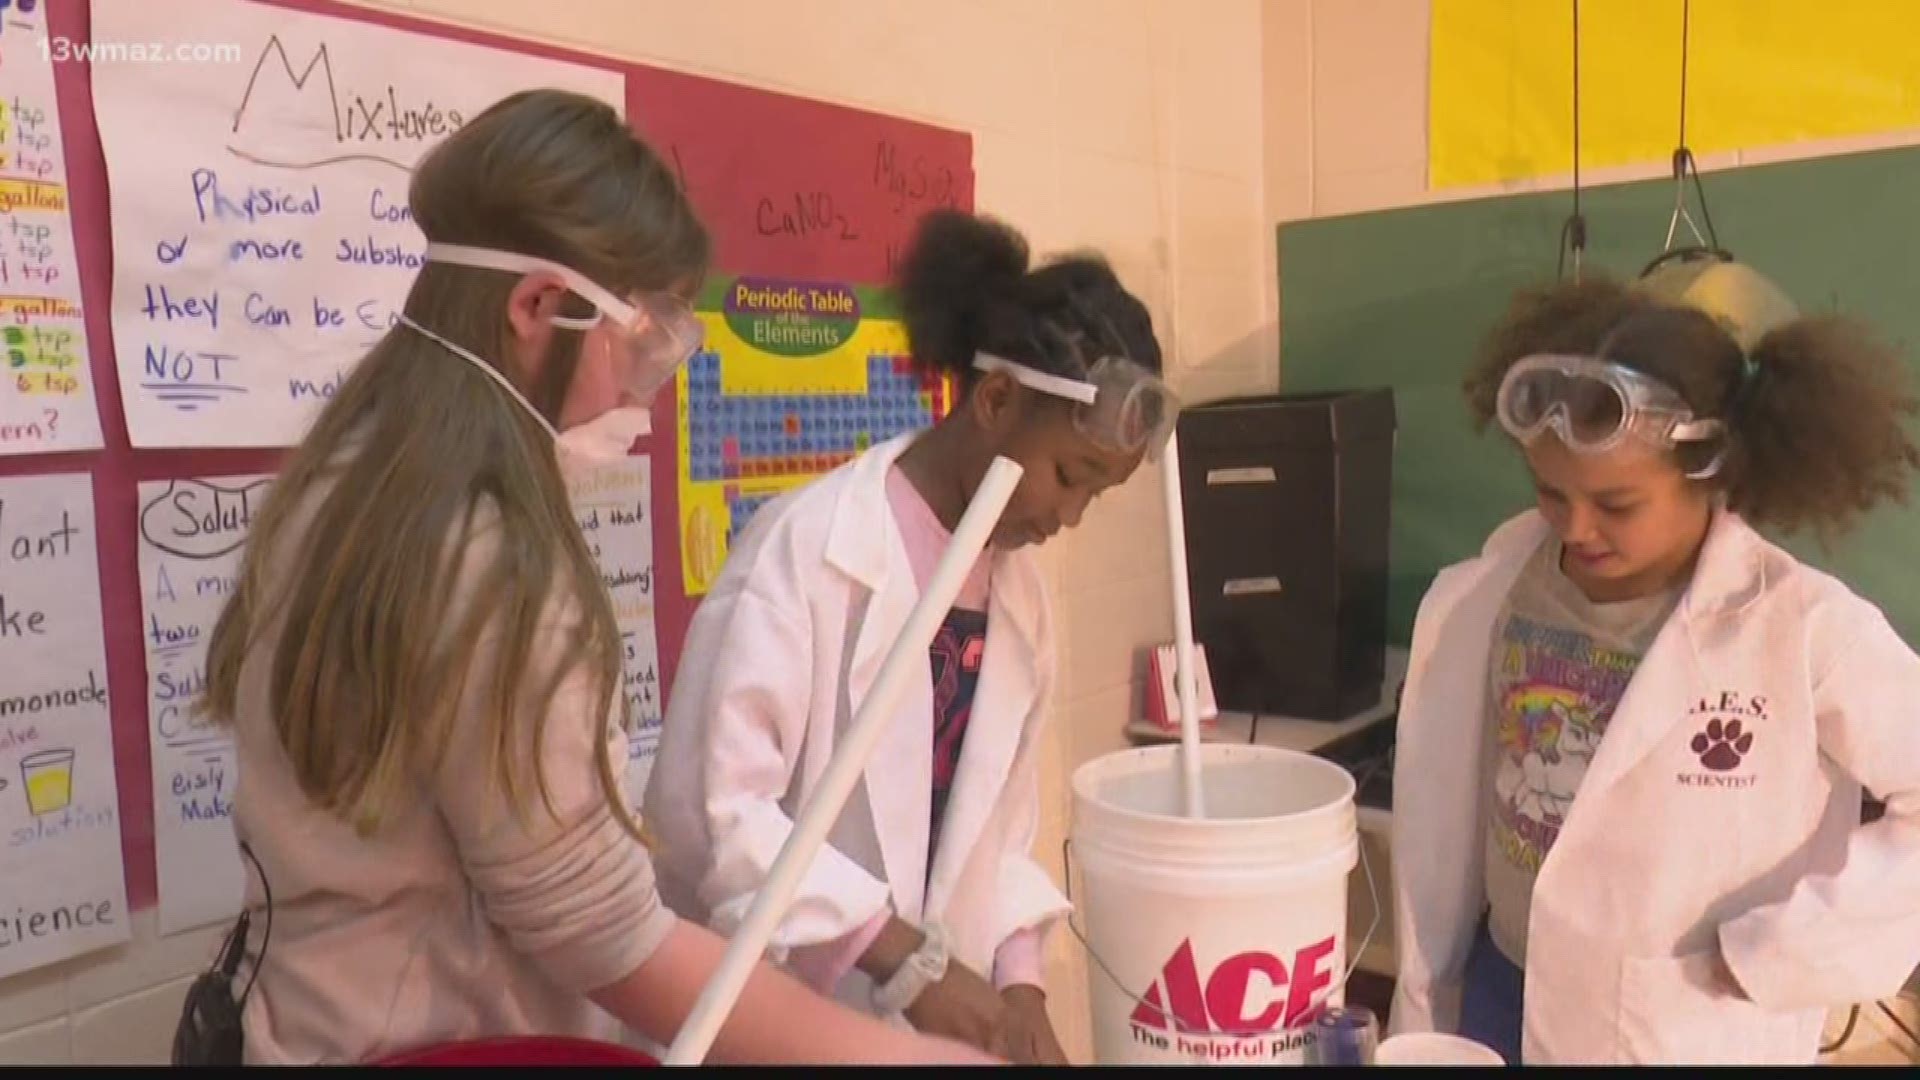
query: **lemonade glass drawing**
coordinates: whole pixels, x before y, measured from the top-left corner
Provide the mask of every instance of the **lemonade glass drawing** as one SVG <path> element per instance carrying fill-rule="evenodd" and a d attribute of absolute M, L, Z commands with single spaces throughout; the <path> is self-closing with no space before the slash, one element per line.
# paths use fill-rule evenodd
<path fill-rule="evenodd" d="M 71 802 L 74 751 L 70 749 L 56 749 L 34 753 L 21 759 L 21 771 L 30 812 L 37 816 L 57 812 L 66 808 Z"/>

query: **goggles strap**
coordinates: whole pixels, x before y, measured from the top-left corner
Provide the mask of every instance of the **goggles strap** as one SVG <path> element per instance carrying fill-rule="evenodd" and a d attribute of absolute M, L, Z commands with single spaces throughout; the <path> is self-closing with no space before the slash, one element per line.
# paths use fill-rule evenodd
<path fill-rule="evenodd" d="M 424 254 L 428 261 L 509 272 L 546 271 L 559 276 L 569 290 L 593 303 L 600 313 L 626 325 L 636 323 L 638 315 L 633 306 L 571 267 L 535 256 L 486 248 L 440 242 L 428 242 Z M 591 329 L 599 320 L 556 317 L 551 320 L 555 325 L 571 329 Z"/>
<path fill-rule="evenodd" d="M 1091 406 L 1098 398 L 1098 387 L 1089 383 L 1039 371 L 1016 361 L 985 352 L 977 352 L 972 366 L 981 371 L 1004 371 L 1020 383 L 1032 389 Z"/>
<path fill-rule="evenodd" d="M 484 361 L 473 352 L 426 328 L 407 316 L 402 314 L 399 318 L 400 323 L 470 364 L 491 379 L 516 401 L 550 437 L 558 439 L 558 431 L 532 404 L 504 373 Z"/>

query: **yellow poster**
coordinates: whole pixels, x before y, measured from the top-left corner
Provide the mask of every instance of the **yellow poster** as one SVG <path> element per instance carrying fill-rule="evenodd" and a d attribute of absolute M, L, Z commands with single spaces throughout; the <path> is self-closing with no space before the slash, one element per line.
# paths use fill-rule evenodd
<path fill-rule="evenodd" d="M 1905 0 L 1692 0 L 1688 29 L 1687 144 L 1698 155 L 1920 127 L 1920 64 L 1914 38 L 1920 7 Z M 1573 5 L 1565 0 L 1431 0 L 1429 123 L 1429 183 L 1435 189 L 1572 173 Z M 1583 0 L 1580 9 L 1581 165 L 1584 169 L 1668 160 L 1679 141 L 1683 0 Z"/>
<path fill-rule="evenodd" d="M 872 445 L 931 424 L 947 414 L 952 396 L 945 380 L 923 376 L 910 362 L 906 333 L 888 292 L 838 283 L 742 278 L 723 281 L 704 296 L 700 313 L 707 330 L 706 346 L 678 373 L 678 491 L 684 592 L 690 597 L 706 593 L 717 575 L 730 545 L 758 509 L 781 494 L 845 463 Z"/>

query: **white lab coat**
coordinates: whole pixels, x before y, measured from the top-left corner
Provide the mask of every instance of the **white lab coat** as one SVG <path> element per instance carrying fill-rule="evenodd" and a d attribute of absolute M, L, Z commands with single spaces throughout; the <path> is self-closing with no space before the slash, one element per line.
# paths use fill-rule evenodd
<path fill-rule="evenodd" d="M 876 446 L 853 462 L 763 508 L 740 539 L 688 631 L 644 805 L 664 897 L 677 911 L 729 935 L 738 927 L 861 702 L 920 593 L 886 496 L 886 475 L 911 437 Z M 990 978 L 996 950 L 1015 931 L 1044 925 L 1069 910 L 1066 900 L 1031 854 L 1038 822 L 1038 740 L 1052 679 L 1052 629 L 1042 575 L 1030 550 L 993 554 L 987 638 L 973 706 L 930 880 L 927 866 L 931 814 L 933 705 L 930 664 L 916 665 L 876 751 L 775 935 L 772 953 L 840 938 L 865 924 L 889 904 L 908 922 L 938 921 L 947 928 L 952 957 Z M 841 999 L 871 1012 L 871 982 L 855 970 L 840 985 Z"/>
<path fill-rule="evenodd" d="M 1527 1064 L 1812 1063 L 1829 1008 L 1893 995 L 1920 961 L 1920 662 L 1876 608 L 1831 577 L 1801 564 L 1729 513 L 1718 513 L 1685 595 L 1650 647 L 1623 696 L 1537 879 L 1529 921 L 1522 1053 Z M 1488 799 L 1487 682 L 1494 620 L 1527 558 L 1551 533 L 1541 515 L 1529 512 L 1495 532 L 1480 557 L 1441 572 L 1420 607 L 1398 733 L 1392 836 L 1399 978 L 1391 1015 L 1392 1030 L 1454 1030 L 1464 964 L 1485 901 L 1484 870 Z M 1755 740 L 1736 768 L 1706 769 L 1692 742 L 1715 717 L 1739 720 Z M 1751 1001 L 1706 991 L 1715 949 L 1720 949 Z M 1884 820 L 1859 825 L 1862 785 L 1889 804 Z"/>

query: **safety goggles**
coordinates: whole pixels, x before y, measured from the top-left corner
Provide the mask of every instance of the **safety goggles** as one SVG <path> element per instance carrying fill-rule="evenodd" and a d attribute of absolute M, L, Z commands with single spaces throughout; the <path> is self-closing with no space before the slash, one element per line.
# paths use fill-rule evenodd
<path fill-rule="evenodd" d="M 670 292 L 649 292 L 632 301 L 623 300 L 571 267 L 521 253 L 443 243 L 428 243 L 424 252 L 427 261 L 511 272 L 545 272 L 557 276 L 571 292 L 592 303 L 597 311 L 591 317 L 550 316 L 551 325 L 564 329 L 587 331 L 604 324 L 614 342 L 616 367 L 622 386 L 639 401 L 647 402 L 703 344 L 705 327 L 689 303 Z"/>
<path fill-rule="evenodd" d="M 1039 371 L 1019 362 L 981 351 L 974 358 L 973 367 L 981 372 L 1002 371 L 1025 387 L 1074 402 L 1073 421 L 1078 434 L 1102 449 L 1126 454 L 1144 450 L 1149 459 L 1157 460 L 1172 431 L 1180 408 L 1179 400 L 1156 374 L 1127 359 L 1109 356 L 1098 360 L 1078 379 Z"/>
<path fill-rule="evenodd" d="M 1722 421 L 1697 419 L 1677 391 L 1647 375 L 1618 364 L 1586 357 L 1541 354 L 1525 357 L 1511 367 L 1501 383 L 1496 402 L 1497 419 L 1510 436 L 1526 444 L 1551 428 L 1568 448 L 1581 453 L 1604 453 L 1631 436 L 1660 449 L 1677 444 L 1707 442 L 1721 435 Z"/>

